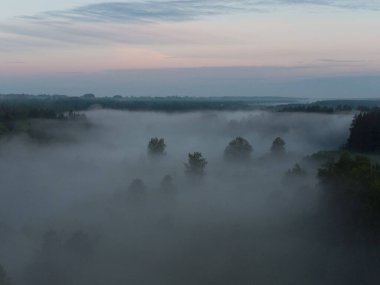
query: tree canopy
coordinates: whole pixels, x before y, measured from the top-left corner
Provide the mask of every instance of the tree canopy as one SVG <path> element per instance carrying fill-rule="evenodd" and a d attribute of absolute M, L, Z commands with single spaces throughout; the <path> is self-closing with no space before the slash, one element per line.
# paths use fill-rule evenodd
<path fill-rule="evenodd" d="M 176 195 L 177 190 L 173 182 L 173 177 L 170 175 L 165 175 L 160 184 L 159 191 L 159 192 L 161 196 L 164 200 L 174 200 Z"/>
<path fill-rule="evenodd" d="M 208 163 L 205 158 L 204 158 L 200 152 L 195 152 L 193 153 L 189 153 L 188 156 L 188 163 L 185 163 L 186 172 L 190 174 L 199 175 L 204 175 L 205 169 L 205 168 Z"/>
<path fill-rule="evenodd" d="M 296 163 L 293 168 L 288 170 L 286 173 L 287 176 L 290 177 L 303 177 L 307 174 L 305 170 L 297 163 Z"/>
<path fill-rule="evenodd" d="M 253 149 L 249 142 L 245 139 L 241 137 L 237 137 L 229 143 L 225 149 L 224 154 L 225 158 L 229 160 L 244 160 L 249 159 Z"/>
<path fill-rule="evenodd" d="M 127 197 L 128 203 L 135 205 L 138 205 L 143 203 L 144 202 L 145 202 L 147 194 L 146 191 L 146 187 L 142 180 L 140 179 L 134 179 L 130 185 L 128 189 L 128 193 Z"/>
<path fill-rule="evenodd" d="M 375 109 L 368 112 L 361 112 L 355 115 L 352 122 L 350 129 L 350 134 L 346 145 L 349 150 L 361 152 L 380 152 L 380 109 Z"/>
<path fill-rule="evenodd" d="M 283 154 L 285 151 L 285 147 L 286 143 L 285 142 L 281 137 L 277 137 L 273 142 L 271 148 L 271 152 L 274 154 Z"/>
<path fill-rule="evenodd" d="M 148 144 L 148 150 L 149 154 L 156 155 L 161 155 L 165 153 L 166 146 L 165 142 L 163 138 L 159 138 L 155 137 L 153 139 L 152 137 Z"/>
<path fill-rule="evenodd" d="M 353 156 L 348 153 L 343 153 L 338 160 L 327 163 L 324 167 L 320 168 L 318 174 L 320 183 L 324 190 L 324 200 L 329 210 L 333 213 L 333 217 L 336 218 L 345 225 L 357 229 L 364 229 L 372 231 L 379 231 L 380 227 L 380 165 L 374 164 L 365 156 Z"/>

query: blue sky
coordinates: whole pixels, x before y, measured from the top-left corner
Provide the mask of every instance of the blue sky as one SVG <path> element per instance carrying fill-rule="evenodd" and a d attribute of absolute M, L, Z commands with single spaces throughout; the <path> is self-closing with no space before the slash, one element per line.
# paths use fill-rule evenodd
<path fill-rule="evenodd" d="M 75 0 L 62 1 L 32 0 L 14 0 L 1 4 L 0 15 L 0 93 L 56 93 L 74 95 L 91 92 L 104 96 L 117 94 L 143 96 L 187 95 L 198 96 L 261 96 L 270 95 L 330 98 L 349 97 L 380 97 L 380 32 L 380 0 L 366 1 L 338 0 L 248 0 L 236 1 L 214 0 L 165 0 L 133 1 Z"/>

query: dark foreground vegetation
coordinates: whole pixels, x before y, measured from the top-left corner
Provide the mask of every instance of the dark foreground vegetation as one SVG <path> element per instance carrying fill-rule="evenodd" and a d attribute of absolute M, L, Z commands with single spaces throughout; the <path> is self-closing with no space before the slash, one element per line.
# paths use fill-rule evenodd
<path fill-rule="evenodd" d="M 350 130 L 350 135 L 347 142 L 346 147 L 352 151 L 373 153 L 380 151 L 380 109 L 375 108 L 371 111 L 367 112 L 360 112 L 356 114 L 352 122 Z"/>
<path fill-rule="evenodd" d="M 235 113 L 206 112 L 183 114 L 169 114 L 92 111 L 79 113 L 93 105 L 74 107 L 96 99 L 89 94 L 69 105 L 70 98 L 42 99 L 37 108 L 34 102 L 8 103 L 2 106 L 3 137 L 13 137 L 0 142 L 0 176 L 2 183 L 0 191 L 0 285 L 143 284 L 219 284 L 377 284 L 380 280 L 378 269 L 380 265 L 380 168 L 378 162 L 380 117 L 377 108 L 355 114 L 344 110 L 342 115 L 307 114 L 280 112 Z M 73 130 L 74 143 L 57 145 L 54 140 L 42 145 L 26 140 L 15 131 L 22 122 L 33 125 L 35 121 L 50 121 L 46 134 Z M 345 127 L 347 132 L 335 142 L 336 128 L 323 133 L 330 123 Z M 326 140 L 332 140 L 333 149 L 317 152 Z M 94 127 L 87 129 L 74 129 L 84 121 Z M 109 101 L 125 100 L 117 97 Z M 321 143 L 312 144 L 321 137 Z M 313 148 L 305 143 L 309 139 Z M 344 120 L 342 124 L 333 120 Z"/>
<path fill-rule="evenodd" d="M 365 237 L 373 241 L 378 241 L 380 237 L 380 165 L 370 161 L 370 159 L 364 156 L 358 155 L 353 156 L 345 152 L 335 161 L 331 161 L 327 163 L 319 170 L 318 175 L 321 185 L 324 190 L 323 195 L 323 202 L 327 213 L 331 218 L 344 232 L 348 238 Z"/>

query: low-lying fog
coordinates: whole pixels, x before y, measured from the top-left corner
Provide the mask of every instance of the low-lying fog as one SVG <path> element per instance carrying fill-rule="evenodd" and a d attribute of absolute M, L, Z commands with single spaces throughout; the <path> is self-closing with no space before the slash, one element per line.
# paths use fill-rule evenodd
<path fill-rule="evenodd" d="M 316 175 L 317 166 L 307 162 L 304 157 L 320 150 L 338 149 L 345 142 L 353 114 L 336 115 L 257 112 L 201 112 L 174 114 L 142 112 L 125 112 L 97 110 L 87 112 L 88 123 L 33 121 L 34 128 L 46 132 L 49 140 L 45 142 L 22 135 L 2 139 L 0 144 L 0 262 L 12 279 L 12 284 L 42 285 L 75 284 L 137 284 L 329 284 L 358 284 L 352 271 L 355 261 L 338 246 L 330 244 L 321 237 L 316 216 L 319 198 Z M 243 163 L 224 161 L 223 152 L 228 143 L 237 136 L 242 136 L 250 142 L 254 150 L 251 161 Z M 200 180 L 185 174 L 185 164 L 188 152 L 201 152 L 208 162 L 205 175 Z M 138 177 L 146 186 L 146 200 L 136 206 L 127 199 L 129 185 Z M 166 155 L 154 158 L 148 155 L 147 145 L 151 137 L 165 138 Z M 278 157 L 269 154 L 272 141 L 280 135 L 286 143 L 286 155 Z M 296 180 L 286 179 L 285 173 L 298 162 L 307 172 L 307 176 Z M 162 182 L 165 175 L 171 175 L 171 197 L 164 196 Z"/>

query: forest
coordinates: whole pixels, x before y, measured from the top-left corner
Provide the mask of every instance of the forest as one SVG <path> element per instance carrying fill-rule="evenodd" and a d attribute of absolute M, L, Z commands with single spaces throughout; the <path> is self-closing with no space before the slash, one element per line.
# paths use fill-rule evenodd
<path fill-rule="evenodd" d="M 113 97 L 100 98 L 87 94 L 78 98 L 62 96 L 0 96 L 0 285 L 149 284 L 377 284 L 379 280 L 380 252 L 378 241 L 380 237 L 380 105 L 344 101 L 315 103 L 296 102 L 291 98 L 274 98 L 158 99 Z"/>

